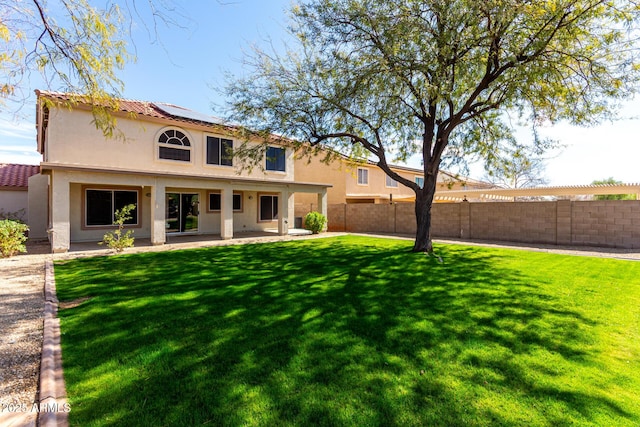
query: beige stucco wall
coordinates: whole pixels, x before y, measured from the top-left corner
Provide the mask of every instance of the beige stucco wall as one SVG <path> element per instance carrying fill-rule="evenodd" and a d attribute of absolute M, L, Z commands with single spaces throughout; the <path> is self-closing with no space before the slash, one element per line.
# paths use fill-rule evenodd
<path fill-rule="evenodd" d="M 294 165 L 293 150 L 287 149 L 286 172 L 263 171 L 255 167 L 252 172 L 241 170 L 238 165 L 231 167 L 206 164 L 206 136 L 229 137 L 202 126 L 180 123 L 168 127 L 166 123 L 118 117 L 118 128 L 127 137 L 123 139 L 107 139 L 91 124 L 92 118 L 90 111 L 61 109 L 51 110 L 47 133 L 46 162 L 99 168 L 104 167 L 149 172 L 177 173 L 192 175 L 209 175 L 235 177 L 242 176 L 262 179 L 292 181 L 294 176 Z M 166 129 L 178 129 L 187 135 L 191 143 L 191 161 L 187 162 L 159 159 L 157 139 Z"/>
<path fill-rule="evenodd" d="M 351 163 L 345 160 L 335 160 L 328 164 L 321 161 L 321 157 L 315 156 L 310 158 L 306 157 L 295 159 L 295 177 L 297 181 L 315 183 L 328 183 L 332 185 L 328 190 L 328 204 L 346 203 L 348 195 L 368 197 L 377 203 L 386 203 L 386 201 L 381 201 L 379 197 L 389 198 L 389 194 L 393 194 L 394 200 L 412 199 L 414 195 L 413 190 L 399 183 L 397 187 L 386 187 L 386 174 L 378 167 L 371 165 L 360 165 Z M 308 211 L 315 208 L 317 201 L 313 195 L 296 195 L 295 203 L 300 211 Z M 357 185 L 357 171 L 359 167 L 367 169 L 369 173 L 369 185 Z M 412 181 L 420 174 L 398 170 L 400 175 Z M 349 201 L 354 202 L 355 198 Z"/>
<path fill-rule="evenodd" d="M 329 204 L 345 203 L 346 183 L 348 178 L 352 176 L 352 172 L 346 162 L 339 161 L 335 161 L 329 164 L 323 163 L 320 156 L 297 158 L 296 155 L 294 169 L 295 179 L 297 182 L 318 183 L 326 183 L 333 186 L 327 190 L 327 199 Z M 310 194 L 296 194 L 295 199 L 295 204 L 306 207 L 310 210 L 317 210 L 317 196 Z"/>
<path fill-rule="evenodd" d="M 369 195 L 384 195 L 387 199 L 391 194 L 394 200 L 398 201 L 404 199 L 413 199 L 416 195 L 411 189 L 397 182 L 397 187 L 386 187 L 386 173 L 376 166 L 367 165 L 365 166 L 358 166 L 353 168 L 350 177 L 347 181 L 346 186 L 346 195 L 356 194 Z M 368 185 L 359 185 L 357 182 L 357 168 L 362 168 L 368 170 L 369 181 Z M 413 182 L 418 174 L 398 170 L 396 172 L 403 177 Z"/>
<path fill-rule="evenodd" d="M 84 227 L 84 204 L 83 189 L 86 187 L 80 183 L 70 183 L 70 219 L 71 241 L 81 242 L 84 241 L 100 241 L 106 232 L 113 229 L 111 227 Z M 114 186 L 111 188 L 120 189 L 124 188 L 134 190 L 139 190 L 140 196 L 138 200 L 138 226 L 132 228 L 134 231 L 134 237 L 150 237 L 150 218 L 148 214 L 150 210 L 150 197 L 145 196 L 150 192 L 150 188 L 145 186 L 129 187 Z M 107 187 L 92 185 L 87 185 L 86 188 L 91 189 L 100 189 Z"/>
<path fill-rule="evenodd" d="M 28 216 L 28 192 L 26 190 L 8 190 L 0 189 L 0 211 L 5 214 L 16 214 L 22 221 L 26 221 Z"/>
<path fill-rule="evenodd" d="M 36 240 L 46 239 L 48 237 L 47 230 L 49 226 L 48 212 L 49 182 L 49 177 L 41 174 L 32 175 L 28 180 L 28 203 L 29 207 L 28 212 L 29 238 Z"/>

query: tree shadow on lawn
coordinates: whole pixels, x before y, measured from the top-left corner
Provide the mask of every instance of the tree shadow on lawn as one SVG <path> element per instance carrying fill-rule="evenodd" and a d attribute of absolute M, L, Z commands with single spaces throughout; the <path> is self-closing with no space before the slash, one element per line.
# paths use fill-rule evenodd
<path fill-rule="evenodd" d="M 70 421 L 79 425 L 282 425 L 491 425 L 502 424 L 553 425 L 590 422 L 597 412 L 623 418 L 633 417 L 616 403 L 603 396 L 566 386 L 566 376 L 599 367 L 593 357 L 593 322 L 560 302 L 519 272 L 501 267 L 499 252 L 454 246 L 440 247 L 445 263 L 408 251 L 408 243 L 344 238 L 323 241 L 234 246 L 197 250 L 76 260 L 55 266 L 60 300 L 92 295 L 92 299 L 73 309 L 61 310 L 64 369 L 72 409 Z"/>

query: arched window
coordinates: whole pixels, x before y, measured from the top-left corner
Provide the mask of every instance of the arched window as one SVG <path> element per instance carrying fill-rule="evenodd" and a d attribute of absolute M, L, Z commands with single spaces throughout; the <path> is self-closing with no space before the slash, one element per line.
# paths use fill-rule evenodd
<path fill-rule="evenodd" d="M 159 158 L 164 159 L 190 162 L 191 146 L 189 139 L 183 132 L 174 129 L 170 129 L 163 132 L 158 139 L 159 149 Z"/>

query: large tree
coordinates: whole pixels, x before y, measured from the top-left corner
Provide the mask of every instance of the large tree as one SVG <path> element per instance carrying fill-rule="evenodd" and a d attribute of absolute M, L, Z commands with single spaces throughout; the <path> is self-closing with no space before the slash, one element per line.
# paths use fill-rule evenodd
<path fill-rule="evenodd" d="M 521 144 L 513 137 L 511 120 L 514 115 L 534 129 L 539 124 L 565 119 L 574 124 L 588 125 L 613 115 L 619 99 L 635 92 L 638 81 L 637 35 L 638 7 L 634 1 L 590 0 L 311 0 L 292 7 L 290 30 L 295 42 L 283 53 L 255 50 L 246 57 L 248 75 L 230 80 L 226 89 L 232 118 L 259 132 L 279 134 L 310 146 L 324 146 L 355 155 L 369 154 L 386 174 L 416 192 L 415 212 L 417 228 L 414 251 L 431 251 L 431 209 L 440 164 L 478 155 L 490 163 L 498 158 L 504 149 L 516 150 Z M 403 159 L 414 152 L 421 155 L 425 178 L 423 188 L 395 173 L 388 164 Z M 534 150 L 544 151 L 547 141 L 534 137 Z"/>

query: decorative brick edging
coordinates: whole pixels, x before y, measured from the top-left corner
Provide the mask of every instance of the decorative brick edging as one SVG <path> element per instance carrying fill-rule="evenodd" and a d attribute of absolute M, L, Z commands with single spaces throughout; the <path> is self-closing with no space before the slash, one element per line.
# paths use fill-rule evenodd
<path fill-rule="evenodd" d="M 70 408 L 66 400 L 66 392 L 63 374 L 62 365 L 60 339 L 60 322 L 57 317 L 58 303 L 55 284 L 53 261 L 47 260 L 45 266 L 45 279 L 44 294 L 45 298 L 44 317 L 43 344 L 40 371 L 39 404 L 38 423 L 40 427 L 68 427 L 68 413 Z"/>

